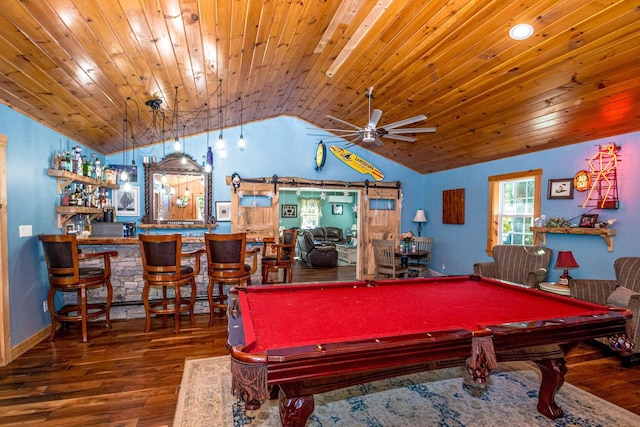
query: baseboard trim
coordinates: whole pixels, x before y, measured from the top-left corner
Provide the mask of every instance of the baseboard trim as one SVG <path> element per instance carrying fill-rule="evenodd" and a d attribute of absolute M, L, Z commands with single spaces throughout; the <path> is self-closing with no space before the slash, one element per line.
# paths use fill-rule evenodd
<path fill-rule="evenodd" d="M 16 359 L 25 353 L 43 340 L 49 337 L 51 329 L 51 325 L 49 325 L 44 328 L 11 349 L 10 361 L 8 363 Z"/>

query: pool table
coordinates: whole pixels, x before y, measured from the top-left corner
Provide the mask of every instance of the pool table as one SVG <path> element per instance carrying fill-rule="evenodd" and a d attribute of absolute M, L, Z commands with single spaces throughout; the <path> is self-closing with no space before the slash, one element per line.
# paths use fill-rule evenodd
<path fill-rule="evenodd" d="M 228 308 L 228 346 L 232 361 L 232 390 L 243 399 L 249 409 L 259 407 L 260 401 L 278 395 L 282 426 L 304 426 L 314 407 L 313 394 L 385 378 L 456 365 L 465 365 L 475 383 L 482 383 L 505 355 L 521 354 L 524 360 L 529 353 L 549 352 L 550 356 L 535 361 L 541 370 L 542 377 L 537 410 L 551 419 L 560 417 L 564 414 L 553 399 L 564 381 L 565 367 L 563 355 L 582 340 L 606 336 L 624 336 L 631 313 L 624 309 L 616 309 L 478 276 L 447 276 L 441 277 L 348 282 L 233 287 Z"/>

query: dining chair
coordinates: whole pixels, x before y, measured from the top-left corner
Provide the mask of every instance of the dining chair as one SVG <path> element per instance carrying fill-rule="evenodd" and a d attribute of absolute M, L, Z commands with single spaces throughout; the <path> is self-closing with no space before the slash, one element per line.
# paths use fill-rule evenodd
<path fill-rule="evenodd" d="M 251 276 L 256 272 L 259 249 L 259 246 L 249 251 L 246 250 L 246 233 L 220 234 L 204 233 L 207 258 L 207 268 L 209 280 L 208 291 L 208 297 L 210 308 L 209 326 L 213 325 L 215 309 L 218 309 L 218 314 L 222 316 L 226 310 L 226 303 L 227 297 L 224 293 L 224 286 L 232 284 L 251 286 Z M 246 264 L 246 259 L 250 255 L 253 260 L 251 264 Z M 213 292 L 216 282 L 218 286 L 218 292 L 216 297 Z"/>
<path fill-rule="evenodd" d="M 187 252 L 182 252 L 182 234 L 153 235 L 139 234 L 139 241 L 144 281 L 143 296 L 146 317 L 145 334 L 150 331 L 152 314 L 162 315 L 163 324 L 166 324 L 166 315 L 170 314 L 174 315 L 175 333 L 179 333 L 180 323 L 180 315 L 185 312 L 189 312 L 191 324 L 194 322 L 194 307 L 197 291 L 195 277 L 199 274 L 200 266 L 200 254 L 205 253 L 203 249 Z M 151 288 L 161 288 L 161 299 L 150 300 Z M 182 264 L 183 257 L 194 257 L 194 267 Z M 181 288 L 190 287 L 189 297 L 183 297 Z M 173 289 L 173 297 L 168 294 L 168 289 Z"/>
<path fill-rule="evenodd" d="M 297 240 L 297 236 L 298 230 L 294 229 L 287 229 L 282 231 L 282 237 L 279 243 L 264 243 L 263 247 L 262 268 L 262 284 L 273 283 L 269 281 L 269 272 L 274 269 L 277 271 L 283 270 L 283 283 L 291 283 L 293 278 L 293 273 L 292 268 L 295 257 L 295 248 Z M 268 253 L 271 249 L 271 254 Z"/>
<path fill-rule="evenodd" d="M 420 258 L 410 258 L 408 265 L 409 273 L 415 273 L 419 277 L 428 277 L 430 273 L 429 267 L 434 238 L 430 237 L 414 237 L 414 241 L 416 245 L 416 250 L 419 252 L 426 252 L 426 255 Z M 427 275 L 423 276 L 424 272 Z"/>
<path fill-rule="evenodd" d="M 408 276 L 408 268 L 398 266 L 398 261 L 395 256 L 395 249 L 396 243 L 392 240 L 373 239 L 372 244 L 376 269 L 375 278 L 380 278 L 380 275 L 384 274 L 392 278 L 396 278 L 400 276 Z"/>
<path fill-rule="evenodd" d="M 82 342 L 88 342 L 87 320 L 105 316 L 107 330 L 111 328 L 110 309 L 113 293 L 110 279 L 111 275 L 110 258 L 118 255 L 118 251 L 110 251 L 87 253 L 80 253 L 77 246 L 76 236 L 72 234 L 66 235 L 49 235 L 41 234 L 37 237 L 42 243 L 48 272 L 49 286 L 47 301 L 51 319 L 51 331 L 49 340 L 53 341 L 57 328 L 57 323 L 80 322 L 82 331 Z M 56 292 L 76 292 L 76 299 L 74 303 L 66 304 L 57 311 L 54 306 L 54 299 Z M 106 293 L 106 300 L 88 302 L 89 296 L 87 291 L 100 289 L 105 287 Z M 91 292 L 92 298 L 96 292 Z"/>

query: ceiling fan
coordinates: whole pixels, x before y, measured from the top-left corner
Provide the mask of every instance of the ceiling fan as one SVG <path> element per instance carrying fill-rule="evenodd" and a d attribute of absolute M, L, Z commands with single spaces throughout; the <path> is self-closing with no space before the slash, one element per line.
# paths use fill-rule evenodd
<path fill-rule="evenodd" d="M 401 133 L 432 133 L 436 132 L 436 127 L 414 128 L 400 128 L 403 126 L 421 121 L 426 120 L 426 115 L 421 115 L 409 118 L 378 127 L 378 123 L 383 113 L 381 110 L 375 109 L 371 115 L 371 100 L 373 97 L 373 86 L 365 94 L 369 101 L 369 122 L 364 126 L 358 126 L 330 115 L 325 116 L 329 119 L 345 125 L 353 129 L 325 129 L 325 130 L 338 133 L 344 138 L 355 137 L 350 140 L 348 144 L 355 144 L 361 141 L 365 143 L 374 143 L 378 146 L 384 145 L 380 138 L 386 138 L 409 142 L 415 142 L 416 138 L 404 135 Z"/>

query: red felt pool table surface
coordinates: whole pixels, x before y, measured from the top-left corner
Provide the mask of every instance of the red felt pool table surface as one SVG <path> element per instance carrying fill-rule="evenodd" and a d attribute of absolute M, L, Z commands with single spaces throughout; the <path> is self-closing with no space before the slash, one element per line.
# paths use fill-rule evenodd
<path fill-rule="evenodd" d="M 384 378 L 448 366 L 464 364 L 476 383 L 484 383 L 499 360 L 527 360 L 532 353 L 544 356 L 532 359 L 541 369 L 542 376 L 537 409 L 548 418 L 562 417 L 563 411 L 554 401 L 555 394 L 564 381 L 564 354 L 582 340 L 606 336 L 626 337 L 630 312 L 476 276 L 448 276 L 437 278 L 418 278 L 399 280 L 236 287 L 232 289 L 228 315 L 228 346 L 232 360 L 232 391 L 246 402 L 247 408 L 255 408 L 275 390 L 279 389 L 279 403 L 282 426 L 302 427 L 314 408 L 313 394 Z"/>
<path fill-rule="evenodd" d="M 459 329 L 475 331 L 489 326 L 554 319 L 564 319 L 576 316 L 595 316 L 610 312 L 605 307 L 540 291 L 528 289 L 497 281 L 464 276 L 448 276 L 440 278 L 329 283 L 258 286 L 243 289 L 238 294 L 238 302 L 243 319 L 245 344 L 244 352 L 255 353 L 278 349 L 416 334 Z"/>

